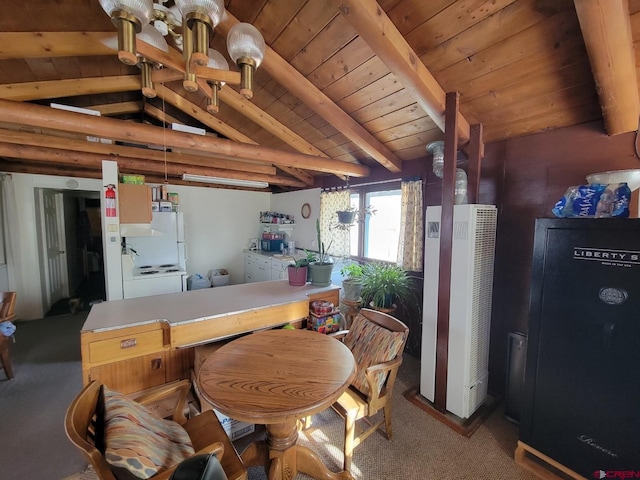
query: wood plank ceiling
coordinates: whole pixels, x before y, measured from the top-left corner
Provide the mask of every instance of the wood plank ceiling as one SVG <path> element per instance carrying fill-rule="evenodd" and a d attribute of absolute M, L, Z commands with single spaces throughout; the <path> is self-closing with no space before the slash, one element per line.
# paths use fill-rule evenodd
<path fill-rule="evenodd" d="M 256 71 L 253 99 L 240 97 L 237 86 L 225 85 L 220 93 L 220 112 L 213 116 L 206 111 L 207 98 L 203 91 L 187 92 L 168 68 L 184 71 L 181 55 L 173 46 L 168 56 L 138 41 L 138 52 L 163 61 L 165 69 L 154 72 L 157 97 L 149 100 L 140 94 L 140 69 L 122 64 L 102 41 L 114 35 L 115 28 L 96 0 L 3 0 L 0 21 L 0 113 L 0 170 L 100 177 L 99 158 L 122 158 L 120 170 L 145 174 L 151 180 L 179 183 L 182 172 L 265 181 L 275 190 L 313 186 L 323 175 L 368 176 L 370 168 L 380 166 L 399 173 L 405 160 L 426 159 L 425 145 L 443 138 L 444 92 L 460 92 L 459 138 L 468 139 L 469 125 L 482 123 L 486 143 L 604 118 L 600 104 L 590 64 L 601 52 L 584 41 L 585 15 L 569 0 L 315 0 L 225 0 L 229 17 L 215 29 L 210 45 L 226 55 L 225 33 L 236 21 L 249 22 L 261 31 L 268 47 L 263 64 Z M 63 115 L 45 107 L 26 109 L 29 104 L 47 105 L 52 101 L 99 110 L 103 116 L 119 120 L 87 122 L 76 114 Z M 625 1 L 609 0 L 619 6 L 634 41 L 640 40 L 640 0 Z M 640 62 L 638 54 L 631 61 L 631 74 L 617 82 L 632 82 L 635 98 L 628 109 L 636 122 L 615 127 L 614 133 L 636 129 L 638 114 L 636 71 Z M 192 135 L 160 130 L 170 121 L 205 128 L 209 133 L 197 148 Z M 105 135 L 126 145 L 112 146 L 87 142 L 86 135 Z M 131 145 L 153 143 L 172 147 L 168 154 Z M 239 152 L 229 153 L 227 143 L 244 146 Z M 599 89 L 612 89 L 599 77 Z M 623 52 L 633 54 L 629 40 Z M 158 80 L 163 73 L 169 73 L 168 81 Z M 604 66 L 605 78 L 615 77 Z"/>

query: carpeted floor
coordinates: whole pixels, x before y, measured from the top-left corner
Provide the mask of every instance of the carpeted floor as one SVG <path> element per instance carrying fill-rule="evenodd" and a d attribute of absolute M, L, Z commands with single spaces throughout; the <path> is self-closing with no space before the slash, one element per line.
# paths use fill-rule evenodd
<path fill-rule="evenodd" d="M 11 357 L 15 378 L 10 381 L 0 372 L 0 462 L 2 466 L 0 478 L 15 480 L 58 480 L 81 470 L 86 463 L 66 437 L 63 421 L 67 406 L 82 387 L 80 357 L 80 330 L 88 313 L 47 317 L 43 319 L 16 323 L 15 343 L 11 347 Z"/>
<path fill-rule="evenodd" d="M 81 388 L 79 332 L 86 316 L 84 312 L 73 315 L 66 315 L 29 322 L 19 323 L 12 355 L 16 378 L 10 381 L 0 379 L 0 460 L 2 467 L 1 479 L 96 480 L 95 473 L 86 468 L 84 460 L 66 438 L 63 426 L 64 413 L 71 400 Z M 394 436 L 390 442 L 380 435 L 374 434 L 355 450 L 352 472 L 357 480 L 408 479 L 460 479 L 535 480 L 534 476 L 515 465 L 513 455 L 518 435 L 517 427 L 505 420 L 500 406 L 470 438 L 463 437 L 438 421 L 404 398 L 403 392 L 418 385 L 420 361 L 406 354 L 394 392 L 393 418 Z M 335 471 L 341 469 L 342 455 L 343 421 L 330 409 L 314 417 L 313 427 L 302 434 L 299 441 L 316 451 L 328 467 Z M 249 474 L 249 480 L 267 479 L 262 468 L 251 468 Z M 235 442 L 240 451 L 252 438 L 246 437 Z M 262 428 L 254 436 L 262 435 Z"/>

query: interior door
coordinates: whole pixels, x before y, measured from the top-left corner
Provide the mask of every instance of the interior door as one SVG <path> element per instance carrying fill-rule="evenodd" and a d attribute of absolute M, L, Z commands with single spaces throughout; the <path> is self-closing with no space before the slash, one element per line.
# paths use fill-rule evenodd
<path fill-rule="evenodd" d="M 45 273 L 47 304 L 44 309 L 47 310 L 59 300 L 69 296 L 68 285 L 67 256 L 65 250 L 66 241 L 64 228 L 63 199 L 62 193 L 48 190 L 40 190 L 42 210 L 42 232 L 45 257 Z"/>

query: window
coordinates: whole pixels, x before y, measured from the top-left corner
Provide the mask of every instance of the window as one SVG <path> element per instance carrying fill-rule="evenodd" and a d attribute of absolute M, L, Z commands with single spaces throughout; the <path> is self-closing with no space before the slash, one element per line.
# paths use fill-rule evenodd
<path fill-rule="evenodd" d="M 374 260 L 396 262 L 397 257 L 400 227 L 401 205 L 401 191 L 398 184 L 385 185 L 386 189 L 382 189 L 377 185 L 361 188 L 351 188 L 351 206 L 362 210 L 365 206 L 369 206 L 376 212 L 371 215 L 366 215 L 364 221 L 355 223 L 350 232 L 350 256 Z"/>

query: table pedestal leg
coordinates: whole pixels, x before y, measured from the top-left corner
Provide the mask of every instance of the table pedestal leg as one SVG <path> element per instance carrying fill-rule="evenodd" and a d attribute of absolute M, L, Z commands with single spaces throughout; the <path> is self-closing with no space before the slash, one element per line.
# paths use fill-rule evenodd
<path fill-rule="evenodd" d="M 298 434 L 296 421 L 290 423 L 272 424 L 266 425 L 268 437 L 266 441 L 258 441 L 251 444 L 242 452 L 241 457 L 244 464 L 248 467 L 262 465 L 268 468 L 268 480 L 293 480 L 298 473 L 303 473 L 319 480 L 354 480 L 349 472 L 344 471 L 336 473 L 329 470 L 323 463 L 316 453 L 306 447 L 297 444 Z"/>

